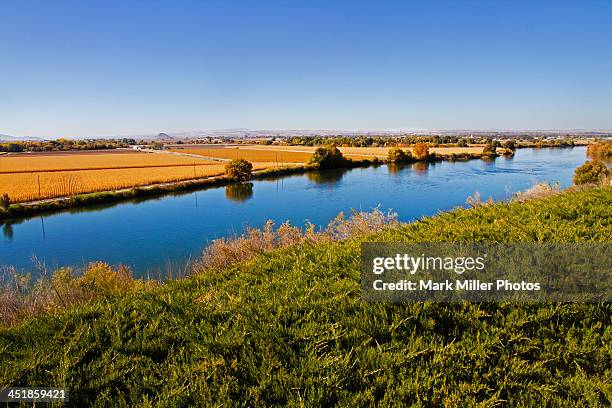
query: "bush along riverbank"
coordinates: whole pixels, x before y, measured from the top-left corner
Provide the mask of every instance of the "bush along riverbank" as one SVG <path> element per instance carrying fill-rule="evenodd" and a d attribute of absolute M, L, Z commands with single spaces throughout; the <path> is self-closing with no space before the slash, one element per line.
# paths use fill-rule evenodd
<path fill-rule="evenodd" d="M 360 298 L 360 242 L 608 242 L 612 236 L 612 187 L 558 193 L 543 199 L 483 205 L 453 211 L 346 240 L 302 241 L 229 264 L 210 256 L 201 274 L 149 288 L 124 282 L 126 288 L 76 306 L 30 318 L 16 326 L 0 330 L 0 385 L 11 386 L 30 384 L 70 388 L 70 406 L 104 406 L 123 405 L 160 406 L 228 405 L 269 406 L 395 406 L 398 401 L 422 406 L 495 405 L 520 406 L 610 406 L 611 305 L 607 304 L 429 303 L 367 303 Z M 96 275 L 107 276 L 102 267 Z"/>

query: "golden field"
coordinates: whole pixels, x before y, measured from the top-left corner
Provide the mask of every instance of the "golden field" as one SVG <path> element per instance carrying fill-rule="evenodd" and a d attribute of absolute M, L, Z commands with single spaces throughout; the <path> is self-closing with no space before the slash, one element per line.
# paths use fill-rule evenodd
<path fill-rule="evenodd" d="M 195 163 L 201 165 L 220 164 L 217 162 L 207 161 L 195 158 L 170 154 L 137 152 L 117 153 L 90 153 L 72 152 L 70 153 L 24 154 L 4 156 L 0 160 L 0 173 L 15 172 L 49 171 L 68 170 L 85 170 L 119 168 L 149 167 L 156 166 L 175 166 L 180 165 L 191 166 Z"/>
<path fill-rule="evenodd" d="M 296 149 L 294 150 L 284 149 L 275 149 L 271 146 L 247 145 L 239 146 L 217 147 L 197 146 L 191 146 L 180 149 L 172 149 L 172 151 L 188 154 L 193 154 L 208 157 L 224 159 L 246 159 L 254 164 L 264 162 L 273 163 L 275 167 L 277 162 L 279 166 L 293 164 L 303 164 L 309 161 L 313 151 Z"/>
<path fill-rule="evenodd" d="M 95 152 L 64 152 L 5 155 L 0 156 L 0 194 L 8 194 L 12 202 L 20 202 L 141 186 L 158 183 L 179 181 L 197 178 L 217 176 L 224 173 L 224 161 L 206 159 L 208 158 L 228 160 L 241 158 L 252 162 L 255 170 L 308 163 L 316 147 L 302 146 L 294 146 L 236 145 L 223 147 L 218 145 L 192 145 L 194 146 L 175 147 L 172 151 L 183 154 L 134 152 L 130 151 Z M 370 159 L 374 157 L 385 158 L 389 149 L 385 147 L 339 147 L 344 155 L 353 159 Z M 456 153 L 482 153 L 482 145 L 463 148 L 449 147 L 431 148 L 430 151 L 445 155 Z"/>
<path fill-rule="evenodd" d="M 265 161 L 278 162 L 279 164 L 288 163 L 307 163 L 317 147 L 303 146 L 261 145 L 235 145 L 224 147 L 218 147 L 218 145 L 195 145 L 182 148 L 178 148 L 172 149 L 172 151 L 190 154 L 194 154 L 208 157 L 230 159 L 241 158 L 253 162 Z M 390 147 L 339 147 L 339 149 L 347 158 L 358 159 L 371 159 L 375 157 L 382 159 L 386 158 Z M 472 146 L 468 147 L 434 147 L 430 148 L 430 152 L 445 155 L 466 153 L 475 154 L 480 154 L 483 150 L 483 146 Z M 403 149 L 412 151 L 412 148 L 404 147 Z"/>
<path fill-rule="evenodd" d="M 74 152 L 70 154 L 40 154 L 5 156 L 0 158 L 0 194 L 8 194 L 12 202 L 19 202 L 66 196 L 77 194 L 120 189 L 166 182 L 171 182 L 220 175 L 224 173 L 224 162 L 160 153 L 104 153 L 98 154 Z M 253 168 L 257 170 L 271 167 L 273 163 L 255 163 Z"/>

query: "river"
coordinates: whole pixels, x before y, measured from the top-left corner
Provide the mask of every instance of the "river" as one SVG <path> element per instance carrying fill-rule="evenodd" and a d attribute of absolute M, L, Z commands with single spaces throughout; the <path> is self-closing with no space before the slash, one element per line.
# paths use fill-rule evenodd
<path fill-rule="evenodd" d="M 275 179 L 254 181 L 251 186 L 230 186 L 98 206 L 91 206 L 26 218 L 8 220 L 1 224 L 0 245 L 0 265 L 11 265 L 22 271 L 34 271 L 33 256 L 51 269 L 66 265 L 80 267 L 92 261 L 102 260 L 109 263 L 130 265 L 136 276 L 165 277 L 168 270 L 178 271 L 188 260 L 198 258 L 203 248 L 210 240 L 243 232 L 246 226 L 262 226 L 268 218 L 278 223 L 288 220 L 300 226 L 308 220 L 318 225 L 325 225 L 341 211 L 370 210 L 378 205 L 383 210 L 391 209 L 399 214 L 400 221 L 408 221 L 466 204 L 466 198 L 478 191 L 483 199 L 491 197 L 497 200 L 510 198 L 514 192 L 526 189 L 537 182 L 559 182 L 562 187 L 570 186 L 574 169 L 586 161 L 586 149 L 582 147 L 557 149 L 520 149 L 513 158 L 500 157 L 492 161 L 442 162 L 430 164 L 418 163 L 406 166 L 383 166 L 286 176 Z"/>

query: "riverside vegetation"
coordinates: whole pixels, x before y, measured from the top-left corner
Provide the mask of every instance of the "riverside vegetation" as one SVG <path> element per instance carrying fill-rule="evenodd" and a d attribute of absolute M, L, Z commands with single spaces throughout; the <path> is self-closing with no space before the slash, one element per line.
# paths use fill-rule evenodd
<path fill-rule="evenodd" d="M 492 405 L 525 406 L 609 406 L 611 402 L 610 355 L 612 351 L 611 306 L 607 304 L 412 303 L 408 304 L 377 304 L 362 302 L 360 293 L 359 250 L 361 241 L 401 242 L 426 241 L 469 242 L 609 242 L 612 235 L 612 187 L 601 187 L 569 192 L 557 192 L 544 199 L 477 206 L 471 209 L 460 209 L 347 239 L 310 240 L 305 230 L 290 245 L 250 246 L 250 253 L 237 243 L 234 251 L 248 254 L 236 265 L 206 257 L 198 275 L 147 288 L 129 284 L 122 288 L 109 284 L 109 292 L 84 304 L 30 318 L 0 332 L 0 385 L 70 386 L 70 406 L 138 405 L 143 406 L 243 405 L 248 406 L 395 406 L 399 400 L 422 406 Z M 276 242 L 278 237 L 298 235 L 288 227 L 284 233 L 271 229 L 255 235 L 265 242 Z M 99 268 L 105 277 L 109 269 Z"/>
<path fill-rule="evenodd" d="M 587 149 L 587 155 L 592 159 L 586 162 L 575 170 L 575 174 L 573 180 L 574 184 L 599 184 L 608 185 L 612 184 L 611 175 L 612 177 L 612 170 L 608 169 L 606 163 L 610 163 L 612 159 L 612 140 L 605 141 L 600 141 L 589 145 Z"/>

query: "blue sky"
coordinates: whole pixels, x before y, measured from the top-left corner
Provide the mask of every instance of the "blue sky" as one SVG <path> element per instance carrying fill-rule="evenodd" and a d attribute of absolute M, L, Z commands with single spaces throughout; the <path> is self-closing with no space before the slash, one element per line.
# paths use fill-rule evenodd
<path fill-rule="evenodd" d="M 55 136 L 121 135 L 244 127 L 254 129 L 535 129 L 612 128 L 612 2 L 608 1 L 269 1 L 52 1 L 28 1 L 0 2 L 0 133 L 16 135 Z"/>

